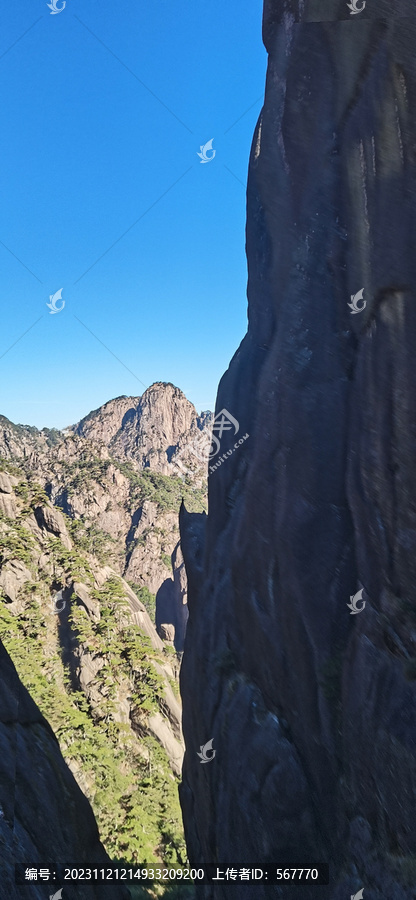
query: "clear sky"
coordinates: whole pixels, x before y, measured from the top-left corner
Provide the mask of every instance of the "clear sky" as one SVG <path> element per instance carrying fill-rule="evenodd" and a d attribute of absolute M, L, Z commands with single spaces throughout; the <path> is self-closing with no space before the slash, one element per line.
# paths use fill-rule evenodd
<path fill-rule="evenodd" d="M 234 0 L 139 0 L 123 3 L 106 0 L 67 0 L 64 11 L 52 15 L 45 0 L 21 0 L 2 5 L 0 41 L 0 104 L 2 109 L 0 243 L 0 413 L 18 423 L 61 428 L 115 396 L 140 394 L 154 381 L 169 381 L 179 386 L 200 411 L 214 406 L 217 384 L 246 330 L 245 189 L 249 150 L 264 91 L 266 56 L 261 39 L 262 2 Z M 53 315 L 46 304 L 60 288 L 66 307 Z M 211 162 L 201 163 L 197 153 L 211 138 L 216 155 Z"/>

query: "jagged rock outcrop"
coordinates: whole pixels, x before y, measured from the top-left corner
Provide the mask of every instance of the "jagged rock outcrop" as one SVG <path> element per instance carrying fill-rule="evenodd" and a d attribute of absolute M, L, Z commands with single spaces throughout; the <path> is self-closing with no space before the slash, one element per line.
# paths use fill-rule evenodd
<path fill-rule="evenodd" d="M 146 389 L 141 397 L 123 397 L 110 401 L 87 416 L 71 429 L 76 434 L 93 441 L 104 443 L 116 459 L 133 461 L 141 468 L 147 468 L 165 474 L 176 473 L 171 461 L 177 452 L 193 441 L 210 421 L 210 413 L 203 413 L 199 417 L 193 404 L 188 400 L 180 389 L 169 383 L 157 382 Z M 201 460 L 195 457 L 196 464 L 202 470 Z"/>
<path fill-rule="evenodd" d="M 128 420 L 133 417 L 138 405 L 140 401 L 140 397 L 132 397 L 122 396 L 109 401 L 102 406 L 86 415 L 80 422 L 67 430 L 95 442 L 100 442 L 104 444 L 108 447 L 110 443 Z"/>
<path fill-rule="evenodd" d="M 157 631 L 162 638 L 167 632 L 171 636 L 167 639 L 174 642 L 174 646 L 178 653 L 183 653 L 188 614 L 187 595 L 187 582 L 185 566 L 179 541 L 172 554 L 171 559 L 173 578 L 166 579 L 160 587 L 156 595 L 156 614 L 155 618 Z M 168 628 L 173 630 L 168 632 Z"/>
<path fill-rule="evenodd" d="M 206 460 L 199 448 L 208 442 L 212 413 L 206 412 L 198 416 L 194 407 L 179 389 L 170 384 L 155 383 L 140 397 L 121 397 L 110 401 L 88 415 L 77 425 L 62 432 L 15 425 L 0 416 L 0 455 L 15 465 L 16 485 L 20 474 L 36 481 L 46 492 L 49 499 L 72 519 L 81 521 L 85 526 L 93 553 L 100 552 L 118 572 L 140 589 L 144 588 L 155 595 L 168 574 L 170 557 L 179 539 L 177 517 L 181 496 L 193 494 L 196 509 L 204 509 L 206 497 Z M 0 484 L 0 513 L 13 516 L 13 492 Z"/>
<path fill-rule="evenodd" d="M 416 660 L 415 365 L 415 257 L 412 245 L 416 210 L 415 158 L 416 12 L 410 0 L 368 2 L 362 14 L 350 16 L 346 2 L 265 0 L 263 35 L 269 56 L 265 103 L 254 136 L 249 168 L 247 226 L 249 328 L 219 386 L 216 410 L 227 409 L 250 437 L 237 447 L 229 431 L 221 437 L 221 452 L 230 456 L 209 477 L 209 512 L 202 558 L 202 520 L 182 514 L 182 546 L 187 570 L 189 617 L 181 675 L 186 750 L 181 797 L 191 865 L 217 861 L 231 866 L 330 861 L 331 886 L 301 887 L 302 898 L 340 900 L 363 889 L 367 900 L 414 900 L 416 877 Z M 294 887 L 244 887 L 248 900 L 293 895 Z M 220 884 L 196 890 L 200 898 L 240 898 L 240 887 Z M 213 737 L 216 757 L 201 767 L 196 750 Z M 362 588 L 366 609 L 352 616 L 346 603 Z M 354 315 L 347 303 L 364 288 L 364 311 Z"/>
<path fill-rule="evenodd" d="M 71 670 L 73 687 L 83 692 L 93 711 L 99 712 L 106 696 L 106 689 L 97 677 L 106 663 L 105 656 L 93 649 L 94 641 L 85 642 L 77 636 L 77 630 L 71 623 L 71 615 L 76 607 L 82 607 L 93 625 L 101 621 L 101 608 L 95 591 L 106 586 L 118 574 L 109 566 L 99 565 L 91 554 L 83 563 L 77 555 L 78 551 L 68 533 L 64 515 L 48 502 L 25 510 L 22 499 L 12 491 L 17 479 L 5 472 L 0 474 L 0 490 L 14 497 L 14 517 L 0 517 L 0 605 L 3 598 L 13 615 L 20 613 L 24 605 L 26 592 L 32 590 L 31 585 L 36 584 L 44 597 L 44 614 L 53 620 L 59 611 L 59 632 L 52 630 L 50 637 L 50 652 L 60 649 Z M 161 715 L 151 718 L 141 723 L 140 732 L 152 735 L 166 748 L 173 771 L 179 774 L 183 756 L 180 706 L 174 697 L 170 683 L 175 680 L 175 669 L 166 660 L 162 670 L 155 661 L 155 668 L 163 679 L 163 704 L 164 720 L 160 725 Z M 138 626 L 155 651 L 163 651 L 163 644 L 144 606 L 126 581 L 119 579 L 126 611 L 119 614 L 119 627 L 131 623 Z M 129 723 L 135 705 L 132 699 L 134 688 L 127 678 L 117 687 L 115 720 Z M 82 568 L 90 584 L 75 580 L 72 574 L 72 566 Z M 59 591 L 59 596 L 52 616 L 53 598 Z"/>
<path fill-rule="evenodd" d="M 61 860 L 76 861 L 79 866 L 100 867 L 112 864 L 100 841 L 97 826 L 90 806 L 62 757 L 55 735 L 19 679 L 9 656 L 0 643 L 0 772 L 1 794 L 0 819 L 0 842 L 1 874 L 0 897 L 9 900 L 45 900 L 59 888 L 40 881 L 15 886 L 15 863 L 33 866 L 51 866 Z M 115 884 L 107 887 L 89 885 L 84 882 L 76 885 L 76 895 L 82 900 L 105 897 L 112 900 L 129 900 L 129 891 Z"/>

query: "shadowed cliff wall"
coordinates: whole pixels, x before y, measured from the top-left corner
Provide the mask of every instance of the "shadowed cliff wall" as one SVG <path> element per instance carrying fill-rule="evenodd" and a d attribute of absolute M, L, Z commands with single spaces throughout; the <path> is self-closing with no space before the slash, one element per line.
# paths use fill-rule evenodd
<path fill-rule="evenodd" d="M 262 33 L 269 57 L 264 106 L 253 138 L 247 191 L 248 331 L 219 386 L 216 411 L 226 408 L 250 437 L 210 475 L 208 523 L 181 513 L 182 546 L 189 580 L 189 617 L 181 677 L 186 752 L 181 796 L 191 865 L 216 862 L 242 866 L 273 862 L 330 861 L 331 887 L 301 888 L 302 897 L 340 900 L 366 887 L 365 900 L 415 898 L 416 877 L 416 504 L 415 500 L 416 370 L 413 357 L 416 333 L 415 286 L 416 11 L 410 0 L 368 0 L 364 12 L 352 16 L 345 2 L 266 0 Z M 269 898 L 271 888 L 219 886 L 198 889 L 200 898 Z M 202 766 L 196 751 L 213 737 L 216 757 Z M 363 588 L 364 612 L 352 616 L 346 603 Z M 363 288 L 365 310 L 354 315 L 347 303 Z M 234 447 L 235 436 L 227 431 L 221 437 L 221 454 Z M 283 897 L 294 888 L 275 889 Z"/>
<path fill-rule="evenodd" d="M 0 644 L 0 877 L 0 900 L 48 900 L 60 887 L 39 881 L 20 886 L 15 885 L 15 862 L 30 866 L 51 867 L 53 863 L 68 864 L 90 867 L 105 867 L 111 863 L 100 841 L 97 827 L 89 802 L 81 791 L 63 758 L 55 735 L 19 679 L 13 664 L 4 647 Z M 115 885 L 109 887 L 78 882 L 64 886 L 64 900 L 129 900 L 130 894 L 125 888 Z"/>

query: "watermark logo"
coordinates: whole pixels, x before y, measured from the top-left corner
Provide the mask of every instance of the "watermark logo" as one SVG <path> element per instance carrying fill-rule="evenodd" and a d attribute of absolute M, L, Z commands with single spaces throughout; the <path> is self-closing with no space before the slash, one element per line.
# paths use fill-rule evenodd
<path fill-rule="evenodd" d="M 51 895 L 50 894 L 49 900 L 62 900 L 62 893 L 63 889 L 59 889 L 55 894 Z"/>
<path fill-rule="evenodd" d="M 357 8 L 357 4 L 358 0 L 352 0 L 352 2 L 351 3 L 347 3 L 348 8 L 351 10 L 350 14 L 357 14 L 361 12 L 365 9 L 366 4 L 366 0 L 363 0 L 363 4 L 361 8 Z M 358 894 L 357 897 L 358 899 Z"/>
<path fill-rule="evenodd" d="M 213 138 L 204 145 L 200 145 L 200 152 L 196 152 L 200 159 L 201 164 L 210 162 L 214 159 L 216 154 L 216 150 L 212 148 Z M 207 155 L 208 151 L 212 151 L 212 155 L 210 156 Z"/>
<path fill-rule="evenodd" d="M 212 428 L 213 433 L 212 437 L 218 444 L 218 450 L 210 455 L 216 455 L 219 449 L 219 441 L 215 436 L 215 432 L 217 432 L 220 439 L 225 431 L 231 431 L 234 427 L 234 435 L 239 431 L 239 422 L 224 408 L 215 416 Z"/>
<path fill-rule="evenodd" d="M 364 889 L 360 889 L 355 895 L 351 895 L 351 900 L 363 900 L 363 893 Z"/>
<path fill-rule="evenodd" d="M 356 294 L 351 296 L 351 301 L 353 302 L 347 304 L 351 310 L 351 314 L 355 314 L 359 313 L 364 310 L 366 306 L 366 302 L 363 298 L 364 287 Z M 361 307 L 358 307 L 358 301 L 362 300 L 363 304 Z"/>
<path fill-rule="evenodd" d="M 52 302 L 46 304 L 50 309 L 50 314 L 58 313 L 63 310 L 64 306 L 65 306 L 65 302 L 62 297 L 62 292 L 63 288 L 59 290 L 54 294 L 49 296 L 49 300 Z M 62 300 L 62 305 L 58 308 L 56 304 L 58 300 Z"/>
<path fill-rule="evenodd" d="M 364 610 L 366 602 L 362 597 L 363 593 L 363 588 L 354 595 L 350 597 L 351 603 L 347 604 L 348 608 L 351 610 L 350 614 L 357 614 Z M 363 605 L 358 609 L 357 603 L 361 601 Z"/>
<path fill-rule="evenodd" d="M 63 4 L 62 7 L 58 8 L 56 7 L 57 0 L 52 0 L 52 2 L 47 4 L 48 8 L 51 9 L 51 14 L 57 14 L 64 10 L 64 9 L 66 5 L 66 0 L 63 0 Z"/>
<path fill-rule="evenodd" d="M 190 474 L 191 470 L 183 463 L 181 457 L 187 456 L 191 453 L 202 463 L 207 463 L 215 457 L 216 457 L 220 450 L 220 441 L 225 431 L 232 431 L 235 435 L 239 430 L 239 422 L 224 407 L 215 417 L 211 426 L 199 431 L 196 437 L 183 448 L 176 456 L 172 462 L 186 474 Z"/>
<path fill-rule="evenodd" d="M 64 607 L 65 609 L 66 602 L 63 598 L 63 590 L 59 590 L 59 591 L 55 593 L 54 597 L 51 599 L 52 611 L 57 614 L 63 611 Z M 62 602 L 62 606 L 57 605 Z"/>
<path fill-rule="evenodd" d="M 209 762 L 213 760 L 216 754 L 216 751 L 212 749 L 213 738 L 204 745 L 200 745 L 200 752 L 196 754 L 200 757 L 201 764 Z M 207 751 L 212 751 L 212 756 L 207 757 Z"/>
<path fill-rule="evenodd" d="M 235 436 L 239 431 L 240 427 L 239 422 L 224 407 L 215 417 L 211 426 L 204 429 L 198 433 L 194 440 L 181 449 L 172 460 L 172 464 L 182 471 L 182 476 L 195 474 L 195 470 L 191 468 L 189 458 L 191 453 L 202 463 L 210 463 L 216 456 L 215 465 L 209 465 L 209 473 L 213 472 L 249 438 L 249 433 L 245 434 L 226 451 L 222 456 L 218 456 L 221 446 L 220 441 L 225 431 L 232 432 Z"/>

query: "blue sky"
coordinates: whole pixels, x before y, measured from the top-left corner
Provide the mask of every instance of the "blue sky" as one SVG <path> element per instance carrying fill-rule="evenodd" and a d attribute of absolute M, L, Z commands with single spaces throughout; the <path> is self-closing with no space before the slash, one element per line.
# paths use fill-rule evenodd
<path fill-rule="evenodd" d="M 65 10 L 52 16 L 45 0 L 22 0 L 2 6 L 0 49 L 0 102 L 2 111 L 0 243 L 0 286 L 2 305 L 0 340 L 0 413 L 14 421 L 44 427 L 65 427 L 114 396 L 139 394 L 155 380 L 177 383 L 199 410 L 213 408 L 218 381 L 246 331 L 245 187 L 250 146 L 264 91 L 266 56 L 261 39 L 262 0 L 252 0 L 243 7 L 235 0 L 140 1 L 119 4 L 109 0 L 67 0 Z M 200 146 L 213 138 L 214 160 L 203 165 L 197 155 Z M 46 302 L 61 287 L 64 310 L 51 315 Z"/>

